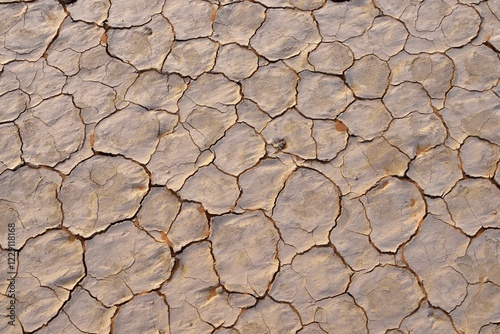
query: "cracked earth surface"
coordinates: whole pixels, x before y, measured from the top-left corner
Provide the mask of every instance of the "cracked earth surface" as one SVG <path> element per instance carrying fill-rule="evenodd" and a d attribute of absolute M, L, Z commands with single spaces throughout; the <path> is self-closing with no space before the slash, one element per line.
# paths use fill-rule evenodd
<path fill-rule="evenodd" d="M 0 218 L 1 224 L 0 333 L 263 334 L 381 333 L 392 334 L 500 334 L 500 0 L 59 0 L 0 0 Z M 15 298 L 6 265 L 14 259 Z M 17 310 L 12 320 L 7 307 L 13 300 Z M 6 237 L 11 226 L 15 226 L 15 243 Z"/>

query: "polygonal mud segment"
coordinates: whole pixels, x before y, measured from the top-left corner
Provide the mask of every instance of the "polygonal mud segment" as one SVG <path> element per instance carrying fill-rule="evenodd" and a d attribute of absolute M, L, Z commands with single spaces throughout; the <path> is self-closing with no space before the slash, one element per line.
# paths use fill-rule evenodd
<path fill-rule="evenodd" d="M 450 266 L 441 268 L 430 274 L 419 276 L 430 301 L 434 305 L 439 306 L 447 312 L 449 312 L 456 308 L 458 305 L 462 303 L 467 294 L 467 289 L 468 283 L 462 274 L 453 267 Z"/>
<path fill-rule="evenodd" d="M 285 302 L 293 304 L 293 306 L 297 311 L 300 316 L 302 321 L 310 323 L 314 320 L 314 313 L 316 309 L 314 306 L 315 301 L 308 293 L 305 286 L 306 280 L 293 270 L 290 264 L 285 264 L 280 267 L 280 270 L 277 274 L 272 283 L 271 290 L 268 292 L 270 297 L 279 302 Z"/>
<path fill-rule="evenodd" d="M 460 154 L 462 162 L 462 167 L 465 173 L 474 177 L 483 177 L 487 178 L 494 177 L 496 166 L 500 158 L 500 149 L 499 147 L 481 139 L 473 137 L 468 137 L 460 148 Z"/>
<path fill-rule="evenodd" d="M 343 196 L 341 204 L 342 210 L 335 227 L 330 234 L 330 240 L 339 254 L 351 268 L 357 271 L 363 270 L 367 271 L 371 270 L 379 264 L 388 263 L 394 263 L 394 257 L 387 254 L 381 254 L 370 242 L 369 236 L 371 229 L 363 206 L 359 199 L 348 199 Z"/>
<path fill-rule="evenodd" d="M 192 39 L 202 37 L 207 37 L 211 35 L 213 31 L 212 26 L 217 10 L 217 5 L 203 0 L 189 0 L 181 2 L 173 0 L 166 0 L 163 9 L 163 14 L 171 23 L 175 32 L 176 39 L 181 40 Z"/>
<path fill-rule="evenodd" d="M 126 100 L 140 105 L 149 109 L 163 109 L 173 113 L 178 110 L 177 103 L 179 99 L 187 88 L 187 85 L 181 77 L 175 74 L 170 75 L 162 74 L 152 70 L 150 71 L 142 72 L 134 83 L 128 90 L 125 96 Z"/>
<path fill-rule="evenodd" d="M 499 110 L 500 97 L 496 95 L 491 91 L 479 92 L 471 92 L 458 87 L 453 87 L 447 95 L 445 104 L 445 108 L 439 111 L 443 118 L 446 124 L 451 137 L 460 143 L 469 135 L 476 136 L 494 143 L 500 146 L 500 131 L 498 131 L 498 124 L 500 124 L 500 108 Z"/>
<path fill-rule="evenodd" d="M 208 220 L 203 207 L 199 204 L 187 202 L 184 202 L 175 220 L 171 225 L 168 231 L 167 237 L 170 242 L 174 252 L 178 252 L 185 246 L 195 241 L 198 241 L 207 238 L 209 234 L 209 229 Z"/>
<path fill-rule="evenodd" d="M 469 45 L 459 49 L 452 49 L 446 53 L 454 61 L 456 69 L 453 83 L 454 85 L 470 91 L 483 91 L 492 88 L 497 83 L 500 76 L 500 61 L 497 52 L 484 45 L 477 46 Z"/>
<path fill-rule="evenodd" d="M 390 145 L 382 138 L 376 138 L 369 142 L 364 142 L 360 139 L 356 140 L 351 140 L 345 151 L 341 152 L 331 163 L 335 172 L 332 176 L 335 182 L 341 190 L 343 195 L 348 194 L 354 196 L 358 196 L 363 194 L 385 176 L 392 175 L 403 176 L 407 168 L 409 158 L 397 149 Z"/>
<path fill-rule="evenodd" d="M 0 242 L 1 247 L 6 249 L 11 246 L 15 249 L 21 248 L 28 239 L 43 233 L 50 228 L 58 227 L 61 223 L 62 219 L 61 204 L 56 198 L 62 179 L 60 175 L 55 172 L 45 169 L 33 169 L 25 166 L 13 171 L 6 171 L 0 175 L 0 220 L 1 232 L 4 237 Z M 8 241 L 8 227 L 13 227 L 9 224 L 15 224 L 15 245 Z"/>
<path fill-rule="evenodd" d="M 11 123 L 5 124 L 0 124 L 0 145 L 3 149 L 0 152 L 0 174 L 4 172 L 7 169 L 14 169 L 22 163 L 21 156 L 22 152 L 21 151 L 22 144 L 21 139 L 19 135 L 19 131 L 17 126 Z"/>
<path fill-rule="evenodd" d="M 98 45 L 101 41 L 101 36 L 106 32 L 103 28 L 81 22 L 74 22 L 71 18 L 67 17 L 61 27 L 57 39 L 51 45 L 47 53 L 47 63 L 59 69 L 69 76 L 77 73 L 80 70 L 79 63 L 81 53 Z"/>
<path fill-rule="evenodd" d="M 108 37 L 108 48 L 110 55 L 114 56 L 125 62 L 130 64 L 139 70 L 155 69 L 160 70 L 165 59 L 171 48 L 174 38 L 172 27 L 164 17 L 160 15 L 155 15 L 150 21 L 142 26 L 128 29 L 110 29 L 107 31 Z"/>
<path fill-rule="evenodd" d="M 324 299 L 316 303 L 317 310 L 314 316 L 314 321 L 318 323 L 327 333 L 349 334 L 356 333 L 363 334 L 368 333 L 366 323 L 367 323 L 367 319 L 362 309 L 356 304 L 352 297 L 344 293 L 343 295 L 333 298 Z"/>
<path fill-rule="evenodd" d="M 308 61 L 308 54 L 316 48 L 317 44 L 309 44 L 302 52 L 295 56 L 291 58 L 283 60 L 284 63 L 297 73 L 299 73 L 305 70 L 310 71 L 314 71 L 314 69 Z M 261 62 L 268 61 L 263 58 L 260 58 Z"/>
<path fill-rule="evenodd" d="M 126 93 L 130 86 L 135 82 L 139 75 L 134 67 L 110 56 L 104 46 L 98 46 L 83 53 L 80 58 L 80 69 L 78 76 L 86 81 L 101 82 L 105 85 L 112 87 L 115 92 L 116 96 L 114 103 L 120 109 L 127 106 L 128 102 L 124 101 Z M 80 91 L 77 86 L 75 93 Z M 94 93 L 89 96 L 94 97 Z M 102 112 L 96 112 L 100 114 Z"/>
<path fill-rule="evenodd" d="M 172 333 L 186 333 L 190 332 L 203 333 L 211 333 L 214 327 L 234 325 L 240 312 L 240 308 L 230 305 L 230 296 L 220 287 L 218 277 L 214 269 L 214 260 L 211 253 L 210 243 L 205 241 L 188 246 L 183 252 L 178 255 L 179 266 L 170 280 L 163 285 L 161 292 L 165 294 L 170 310 L 170 324 Z"/>
<path fill-rule="evenodd" d="M 313 121 L 309 119 L 305 118 L 292 108 L 283 115 L 276 118 L 270 122 L 262 132 L 263 135 L 267 143 L 275 146 L 280 150 L 286 153 L 290 153 L 298 156 L 304 159 L 316 159 L 316 143 L 313 138 L 311 129 L 313 125 Z"/>
<path fill-rule="evenodd" d="M 420 220 L 424 217 L 426 208 L 425 203 L 419 191 L 413 183 L 396 178 L 390 177 L 380 182 L 378 186 L 370 190 L 366 195 L 361 198 L 371 229 L 370 237 L 375 246 L 380 250 L 384 252 L 394 252 L 416 232 Z"/>
<path fill-rule="evenodd" d="M 271 297 L 278 301 L 291 303 L 298 311 L 304 323 L 309 323 L 315 321 L 315 316 L 320 309 L 316 302 L 327 298 L 336 296 L 345 292 L 349 283 L 352 272 L 344 263 L 340 257 L 335 254 L 332 248 L 328 247 L 323 247 L 319 248 L 313 248 L 305 253 L 297 255 L 293 260 L 291 265 L 282 266 L 274 281 L 271 289 L 269 293 Z"/>
<path fill-rule="evenodd" d="M 419 309 L 419 310 L 403 320 L 403 321 L 399 327 L 403 333 L 426 334 L 458 333 L 455 329 L 448 315 L 441 310 L 430 306 L 428 302 L 424 302 Z"/>
<path fill-rule="evenodd" d="M 84 286 L 93 296 L 107 304 L 116 304 L 122 301 L 112 299 L 114 292 L 106 289 L 102 286 L 94 285 L 92 281 L 100 281 L 109 278 L 119 281 L 129 289 L 131 293 L 136 294 L 156 289 L 169 278 L 173 263 L 168 246 L 164 243 L 157 242 L 145 232 L 138 229 L 130 220 L 112 226 L 103 234 L 99 234 L 86 242 L 85 260 L 88 278 Z M 101 254 L 106 254 L 105 258 Z"/>
<path fill-rule="evenodd" d="M 100 25 L 106 20 L 110 6 L 110 0 L 89 0 L 85 1 L 78 1 L 73 3 L 69 6 L 66 6 L 66 9 L 74 20 L 80 20 L 91 23 L 95 23 Z"/>
<path fill-rule="evenodd" d="M 104 306 L 109 307 L 124 303 L 134 297 L 133 293 L 123 280 L 123 277 L 117 276 L 109 276 L 105 278 L 97 279 L 88 275 L 81 281 L 80 285 L 92 295 L 96 299 L 100 301 Z"/>
<path fill-rule="evenodd" d="M 257 134 L 254 129 L 245 124 L 238 123 L 225 133 L 224 137 L 213 146 L 212 151 L 215 155 L 214 164 L 223 171 L 232 175 L 237 176 L 247 169 L 255 165 L 265 154 L 265 143 L 259 134 Z"/>
<path fill-rule="evenodd" d="M 259 107 L 256 103 L 252 101 L 247 99 L 243 99 L 236 107 L 239 122 L 248 124 L 255 129 L 259 133 L 264 129 L 271 119 L 268 114 L 263 111 Z"/>
<path fill-rule="evenodd" d="M 254 306 L 257 302 L 257 300 L 253 295 L 247 294 L 234 293 L 230 293 L 229 296 L 228 301 L 230 305 L 234 307 L 247 308 Z"/>
<path fill-rule="evenodd" d="M 237 81 L 242 80 L 251 76 L 258 68 L 258 57 L 252 50 L 239 46 L 236 44 L 228 44 L 220 47 L 217 57 L 216 64 L 214 68 L 214 72 L 223 72 L 229 79 Z"/>
<path fill-rule="evenodd" d="M 24 330 L 31 332 L 45 324 L 56 315 L 61 307 L 70 296 L 70 292 L 86 273 L 83 262 L 83 250 L 81 242 L 62 231 L 50 231 L 34 239 L 29 240 L 19 255 L 19 266 L 16 281 L 17 316 L 22 324 Z"/>
<path fill-rule="evenodd" d="M 16 89 L 5 93 L 0 96 L 0 103 L 3 107 L 0 116 L 0 122 L 6 122 L 15 120 L 21 113 L 25 111 L 28 106 L 29 102 L 29 95 L 20 90 Z M 0 78 L 0 83 L 2 78 L 7 77 L 6 71 L 5 69 Z"/>
<path fill-rule="evenodd" d="M 345 86 L 343 81 L 338 77 L 306 71 L 304 71 L 299 74 L 300 80 L 297 89 L 298 91 L 297 104 L 296 108 L 307 117 L 323 119 L 335 119 L 337 115 L 341 113 L 354 99 L 351 90 Z"/>
<path fill-rule="evenodd" d="M 153 15 L 161 12 L 164 1 L 162 0 L 144 0 L 138 7 L 135 2 L 128 0 L 110 0 L 111 5 L 106 22 L 110 27 L 128 27 L 144 25 L 149 21 Z"/>
<path fill-rule="evenodd" d="M 176 332 L 185 333 L 194 332 L 202 334 L 209 334 L 214 333 L 214 327 L 205 321 L 200 318 L 200 314 L 196 308 L 185 301 L 181 302 L 181 306 L 173 306 L 171 302 L 168 300 L 170 319 L 170 328 L 174 334 Z"/>
<path fill-rule="evenodd" d="M 478 333 L 480 328 L 491 323 L 496 323 L 500 322 L 500 288 L 492 283 L 487 282 L 485 283 L 473 284 L 468 286 L 467 291 L 467 296 L 461 305 L 451 312 L 451 316 L 457 329 L 465 333 Z"/>
<path fill-rule="evenodd" d="M 361 36 L 352 38 L 346 41 L 345 40 L 345 45 L 351 48 L 352 51 L 357 58 L 370 54 L 372 54 L 386 61 L 393 56 L 402 50 L 406 42 L 408 36 L 408 32 L 403 24 L 399 21 L 391 17 L 385 16 L 379 16 L 374 19 L 372 27 Z"/>
<path fill-rule="evenodd" d="M 434 114 L 421 114 L 417 112 L 413 112 L 403 118 L 393 120 L 384 135 L 388 142 L 398 148 L 411 158 L 422 152 L 444 143 L 447 136 L 447 130 L 440 118 Z"/>
<path fill-rule="evenodd" d="M 414 160 L 410 162 L 409 168 L 407 175 L 419 185 L 423 190 L 426 195 L 435 196 L 441 196 L 449 191 L 455 185 L 458 180 L 462 178 L 462 172 L 460 168 L 460 160 L 458 156 L 458 152 L 443 145 L 441 145 L 428 151 L 418 154 Z"/>
<path fill-rule="evenodd" d="M 423 52 L 433 53 L 434 52 L 443 52 L 451 46 L 446 44 L 445 36 L 443 33 L 444 27 L 443 23 L 447 18 L 456 5 L 456 0 L 448 4 L 441 0 L 429 0 L 417 3 L 413 2 L 406 7 L 400 18 L 400 20 L 404 23 L 410 34 L 406 43 L 405 48 L 408 52 L 416 54 Z M 450 35 L 456 35 L 449 31 Z M 429 20 L 431 23 L 427 23 Z"/>
<path fill-rule="evenodd" d="M 427 212 L 432 215 L 436 218 L 450 225 L 451 226 L 455 226 L 455 223 L 452 221 L 451 216 L 447 208 L 446 203 L 442 197 L 434 197 L 424 196 L 427 206 Z"/>
<path fill-rule="evenodd" d="M 471 282 L 475 283 L 488 281 L 493 283 L 499 285 L 500 281 L 500 230 L 488 229 L 472 240 L 467 250 L 467 254 L 463 261 L 457 264 L 457 269 Z"/>
<path fill-rule="evenodd" d="M 218 46 L 218 44 L 207 38 L 202 38 L 184 41 L 175 41 L 170 52 L 163 65 L 162 71 L 169 73 L 173 72 L 181 74 L 183 76 L 188 76 L 195 78 L 202 74 L 202 73 L 210 71 L 214 66 Z"/>
<path fill-rule="evenodd" d="M 309 45 L 319 43 L 321 39 L 314 21 L 310 14 L 299 10 L 289 9 L 268 9 L 266 13 L 266 19 L 250 41 L 251 46 L 256 50 L 258 54 L 263 56 L 269 60 L 273 61 L 281 59 L 286 59 L 297 55 Z"/>
<path fill-rule="evenodd" d="M 453 220 L 459 228 L 469 235 L 475 235 L 481 227 L 500 227 L 500 190 L 490 181 L 486 179 L 468 179 L 459 181 L 452 191 L 444 197 Z"/>
<path fill-rule="evenodd" d="M 128 332 L 133 333 L 170 333 L 169 318 L 169 309 L 163 297 L 155 292 L 150 292 L 150 293 L 134 297 L 131 301 L 121 306 L 114 320 L 114 330 L 118 333 L 124 333 Z"/>
<path fill-rule="evenodd" d="M 374 138 L 379 136 L 387 129 L 392 118 L 381 100 L 356 100 L 338 117 L 338 120 L 342 121 L 353 135 L 358 136 L 365 140 L 371 140 Z"/>
<path fill-rule="evenodd" d="M 217 142 L 232 125 L 236 123 L 237 117 L 234 106 L 219 106 L 216 108 L 212 108 L 203 106 L 195 105 L 188 99 L 181 99 L 179 104 L 181 121 L 185 129 L 189 131 L 189 135 L 196 146 L 201 150 L 207 149 Z"/>
<path fill-rule="evenodd" d="M 224 173 L 212 164 L 200 168 L 195 174 L 188 178 L 178 193 L 184 199 L 200 202 L 207 211 L 211 214 L 221 214 L 232 210 L 240 193 L 236 177 Z"/>
<path fill-rule="evenodd" d="M 290 306 L 286 304 L 276 302 L 269 298 L 260 299 L 256 306 L 243 311 L 234 327 L 239 333 L 261 333 L 276 334 L 295 333 L 302 327 L 298 316 Z"/>
<path fill-rule="evenodd" d="M 392 85 L 389 88 L 383 99 L 383 102 L 394 118 L 402 118 L 414 111 L 424 114 L 428 114 L 433 112 L 431 101 L 427 93 L 420 84 L 412 82 L 404 82 L 396 86 Z"/>
<path fill-rule="evenodd" d="M 294 7 L 290 4 L 290 0 L 259 0 L 257 1 L 267 7 L 287 8 L 292 8 Z M 221 0 L 224 1 L 230 2 L 234 1 L 238 1 L 236 0 Z"/>
<path fill-rule="evenodd" d="M 66 15 L 62 7 L 58 2 L 51 0 L 39 0 L 41 1 L 23 3 L 23 5 L 16 6 L 12 11 L 2 8 L 2 12 L 6 12 L 7 19 L 0 17 L 2 21 L 7 23 L 4 29 L 0 28 L 3 38 L 0 39 L 3 43 L 0 49 L 0 61 L 23 60 L 36 61 L 41 57 L 54 37 L 57 33 L 60 26 Z M 8 7 L 13 4 L 9 4 Z"/>
<path fill-rule="evenodd" d="M 345 73 L 346 81 L 350 88 L 353 90 L 356 97 L 365 98 L 381 98 L 384 94 L 388 86 L 390 72 L 389 67 L 386 62 L 373 55 L 369 55 L 355 61 L 353 66 L 348 69 Z"/>
<path fill-rule="evenodd" d="M 187 178 L 195 172 L 197 167 L 196 163 L 201 153 L 199 149 L 193 142 L 188 131 L 179 125 L 172 133 L 166 135 L 161 138 L 155 152 L 146 166 L 150 170 L 152 178 L 152 183 L 156 185 L 167 185 L 170 189 L 177 190 L 181 188 Z"/>
<path fill-rule="evenodd" d="M 444 98 L 446 92 L 450 89 L 454 73 L 454 66 L 452 60 L 445 55 L 438 53 L 429 54 L 423 53 L 416 55 L 411 55 L 403 51 L 390 59 L 389 63 L 391 70 L 391 82 L 394 86 L 405 81 L 409 81 L 421 83 L 424 88 L 432 98 Z"/>
<path fill-rule="evenodd" d="M 423 222 L 419 232 L 404 249 L 404 258 L 415 273 L 419 276 L 426 291 L 429 302 L 433 305 L 441 308 L 447 312 L 449 312 L 462 302 L 466 294 L 467 283 L 461 274 L 452 268 L 455 264 L 457 259 L 465 255 L 470 240 L 456 229 L 432 216 L 428 216 Z"/>
<path fill-rule="evenodd" d="M 445 43 L 450 47 L 460 47 L 470 42 L 475 37 L 476 37 L 480 28 L 481 18 L 477 12 L 473 7 L 465 5 L 458 5 L 453 11 L 452 13 L 444 18 L 441 24 L 441 29 L 443 33 Z"/>
<path fill-rule="evenodd" d="M 482 20 L 479 31 L 478 36 L 476 36 L 470 44 L 479 45 L 488 42 L 498 51 L 500 48 L 500 35 L 498 32 L 498 19 L 500 16 L 500 7 L 497 1 L 481 1 L 473 0 L 478 4 L 474 7 L 478 12 Z"/>
<path fill-rule="evenodd" d="M 150 191 L 142 201 L 140 210 L 137 214 L 137 220 L 139 225 L 143 228 L 158 241 L 162 241 L 162 231 L 165 235 L 169 230 L 171 225 L 179 213 L 181 204 L 176 195 L 165 187 L 152 187 Z"/>
<path fill-rule="evenodd" d="M 340 195 L 335 184 L 315 170 L 303 168 L 298 168 L 287 182 L 276 201 L 276 205 L 273 211 L 273 218 L 281 232 L 281 236 L 284 242 L 297 248 L 299 252 L 304 251 L 315 245 L 327 244 L 329 231 L 335 226 L 335 220 L 339 213 L 340 208 L 339 197 Z"/>
<path fill-rule="evenodd" d="M 67 84 L 64 87 L 63 93 L 71 95 L 75 106 L 81 110 L 80 114 L 82 119 L 85 124 L 89 124 L 97 122 L 116 111 L 116 105 L 117 95 L 115 90 L 107 85 L 97 81 L 83 81 L 80 76 L 76 75 L 68 78 Z"/>
<path fill-rule="evenodd" d="M 71 231 L 86 238 L 107 228 L 111 223 L 133 217 L 138 209 L 141 201 L 148 189 L 149 177 L 141 166 L 122 157 L 94 156 L 78 165 L 65 179 L 58 197 L 61 202 L 64 213 L 64 225 Z"/>
<path fill-rule="evenodd" d="M 216 270 L 219 274 L 221 283 L 229 291 L 252 294 L 258 297 L 264 295 L 274 275 L 278 269 L 277 246 L 279 235 L 271 220 L 259 211 L 240 215 L 230 214 L 213 218 L 211 222 L 211 228 L 210 239 L 212 244 Z"/>
<path fill-rule="evenodd" d="M 301 327 L 303 328 L 296 333 L 300 334 L 327 334 L 327 332 L 322 329 L 318 323 L 312 323 Z"/>
<path fill-rule="evenodd" d="M 53 319 L 46 325 L 42 327 L 35 332 L 38 334 L 42 334 L 63 333 L 86 334 L 80 330 L 74 325 L 72 324 L 70 319 L 64 312 L 60 312 L 58 316 Z M 22 329 L 20 329 L 20 330 L 22 334 Z"/>
<path fill-rule="evenodd" d="M 37 106 L 42 101 L 61 94 L 63 87 L 68 79 L 61 70 L 58 69 L 47 64 L 46 59 L 42 57 L 35 62 L 19 61 L 13 62 L 5 66 L 4 72 L 2 74 L 2 80 L 6 72 L 11 72 L 6 75 L 5 80 L 13 80 L 15 88 L 8 84 L 7 85 L 12 87 L 9 89 L 14 89 L 18 88 L 29 95 L 29 107 Z M 13 73 L 14 77 L 10 77 Z"/>
<path fill-rule="evenodd" d="M 0 18 L 2 25 L 0 28 L 0 41 L 2 45 L 0 49 L 0 64 L 5 64 L 11 61 L 16 59 L 16 53 L 8 50 L 5 46 L 6 34 L 21 20 L 24 13 L 26 12 L 27 8 L 26 4 L 22 3 L 12 3 L 7 6 L 2 3 L 5 1 L 1 1 L 3 11 L 0 12 Z"/>
<path fill-rule="evenodd" d="M 299 9 L 304 11 L 313 10 L 317 9 L 323 6 L 326 0 L 290 0 L 290 4 Z"/>
<path fill-rule="evenodd" d="M 483 326 L 480 331 L 479 334 L 499 334 L 500 332 L 500 325 L 496 324 L 492 324 L 484 326 Z"/>
<path fill-rule="evenodd" d="M 314 51 L 310 52 L 308 57 L 309 63 L 313 66 L 316 71 L 340 75 L 349 67 L 353 64 L 354 59 L 352 51 L 346 46 L 339 42 L 327 43 L 321 42 Z"/>
<path fill-rule="evenodd" d="M 299 78 L 295 72 L 281 62 L 277 62 L 261 67 L 249 78 L 242 81 L 243 93 L 245 97 L 257 103 L 260 108 L 272 117 L 278 116 L 291 107 L 295 105 L 297 92 L 296 88 Z"/>
<path fill-rule="evenodd" d="M 415 23 L 415 28 L 419 31 L 426 32 L 432 32 L 439 28 L 439 26 L 443 19 L 445 17 L 452 13 L 453 9 L 449 4 L 442 0 L 427 0 L 422 2 L 419 6 L 418 11 L 418 15 L 417 19 Z"/>
<path fill-rule="evenodd" d="M 294 258 L 291 266 L 294 272 L 298 273 L 305 281 L 305 287 L 307 291 L 314 300 L 320 300 L 327 297 L 331 297 L 344 293 L 350 281 L 350 276 L 353 272 L 347 267 L 339 256 L 329 247 L 315 247 L 307 252 L 299 255 Z"/>
<path fill-rule="evenodd" d="M 78 286 L 71 292 L 71 297 L 68 302 L 62 309 L 56 318 L 51 321 L 49 325 L 36 332 L 41 334 L 58 333 L 100 333 L 109 332 L 111 327 L 111 319 L 116 311 L 115 307 L 108 308 L 104 306 L 90 295 L 87 291 Z M 71 328 L 73 325 L 75 328 Z"/>
<path fill-rule="evenodd" d="M 366 273 L 356 273 L 348 290 L 357 302 L 355 303 L 364 309 L 368 318 L 368 326 L 369 332 L 379 333 L 383 333 L 390 328 L 397 328 L 404 317 L 409 315 L 419 307 L 419 301 L 425 296 L 420 288 L 414 275 L 406 269 L 390 266 L 376 267 L 373 271 Z"/>
<path fill-rule="evenodd" d="M 84 137 L 84 125 L 80 118 L 80 111 L 74 105 L 70 96 L 62 95 L 43 102 L 24 113 L 16 120 L 16 125 L 18 125 L 23 144 L 23 157 L 26 161 L 36 165 L 44 165 L 53 166 L 59 162 L 66 159 L 82 145 Z"/>
<path fill-rule="evenodd" d="M 247 210 L 255 210 L 262 209 L 266 211 L 271 211 L 274 206 L 276 198 L 279 192 L 283 187 L 286 180 L 295 166 L 287 164 L 278 159 L 266 159 L 253 168 L 246 171 L 239 176 L 238 182 L 242 190 L 241 196 L 238 202 L 238 207 Z"/>
<path fill-rule="evenodd" d="M 346 148 L 349 135 L 346 128 L 342 126 L 341 122 L 324 120 L 315 120 L 313 123 L 312 135 L 316 145 L 317 160 L 324 161 L 329 161 L 335 158 L 338 154 L 341 151 Z"/>
<path fill-rule="evenodd" d="M 395 0 L 374 0 L 374 4 L 379 8 L 384 15 L 393 16 L 391 17 L 399 18 L 407 7 L 411 4 L 411 0 L 394 1 Z"/>
<path fill-rule="evenodd" d="M 229 80 L 222 74 L 205 73 L 199 77 L 194 81 L 191 82 L 189 87 L 185 94 L 186 98 L 190 99 L 195 104 L 204 106 L 217 108 L 223 105 L 236 105 L 241 100 L 240 89 L 239 85 Z"/>
<path fill-rule="evenodd" d="M 255 33 L 265 19 L 265 9 L 261 4 L 250 2 L 243 2 L 233 3 L 220 7 L 217 12 L 213 26 L 214 28 L 213 38 L 223 44 L 231 43 L 234 42 L 243 45 L 248 45 L 250 39 Z"/>
<path fill-rule="evenodd" d="M 320 9 L 313 12 L 315 18 L 318 24 L 320 32 L 324 42 L 343 41 L 356 36 L 362 35 L 371 26 L 374 19 L 380 11 L 374 7 L 372 1 L 366 0 L 343 2 L 338 3 L 335 1 L 326 1 L 325 5 Z"/>
<path fill-rule="evenodd" d="M 134 105 L 130 106 L 111 115 L 98 123 L 94 131 L 94 149 L 97 151 L 114 154 L 120 154 L 144 164 L 148 163 L 158 144 L 159 130 L 160 126 L 156 111 L 148 111 L 141 107 Z"/>
<path fill-rule="evenodd" d="M 95 153 L 92 149 L 92 145 L 94 140 L 93 136 L 96 123 L 92 123 L 85 126 L 85 138 L 82 146 L 74 153 L 67 159 L 59 163 L 54 167 L 56 171 L 67 175 L 81 162 L 91 157 Z"/>

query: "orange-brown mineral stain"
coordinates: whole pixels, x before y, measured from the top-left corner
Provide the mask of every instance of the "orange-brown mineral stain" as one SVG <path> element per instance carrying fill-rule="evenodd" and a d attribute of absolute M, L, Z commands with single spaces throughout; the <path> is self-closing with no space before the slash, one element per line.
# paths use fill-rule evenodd
<path fill-rule="evenodd" d="M 68 234 L 68 241 L 72 242 L 76 240 L 76 238 L 67 227 L 61 226 L 61 230 L 62 230 Z"/>
<path fill-rule="evenodd" d="M 94 132 L 90 133 L 89 138 L 90 146 L 93 147 L 95 142 L 94 133 L 92 133 Z"/>
<path fill-rule="evenodd" d="M 101 40 L 102 44 L 107 45 L 108 41 L 108 36 L 106 32 L 104 32 L 101 36 Z"/>
<path fill-rule="evenodd" d="M 338 120 L 335 120 L 335 129 L 340 132 L 343 132 L 347 131 L 347 126 L 342 122 Z"/>
<path fill-rule="evenodd" d="M 163 240 L 169 247 L 173 247 L 173 245 L 171 241 L 169 239 L 164 231 L 160 231 L 160 236 L 161 240 Z"/>
<path fill-rule="evenodd" d="M 429 149 L 425 147 L 417 146 L 416 153 L 418 155 L 419 155 L 424 152 L 425 152 Z"/>
<path fill-rule="evenodd" d="M 207 301 L 211 299 L 217 295 L 216 287 L 212 287 L 208 288 L 207 298 L 206 299 Z"/>
<path fill-rule="evenodd" d="M 214 23 L 216 18 L 217 10 L 214 10 L 211 15 L 211 20 L 212 24 Z"/>

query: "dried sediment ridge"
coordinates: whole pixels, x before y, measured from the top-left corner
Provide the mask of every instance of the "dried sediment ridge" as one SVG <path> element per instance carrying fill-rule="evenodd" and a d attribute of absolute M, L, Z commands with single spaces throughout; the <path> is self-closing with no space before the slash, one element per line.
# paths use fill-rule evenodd
<path fill-rule="evenodd" d="M 277 334 L 368 333 L 500 334 L 500 0 L 139 0 L 0 0 L 0 277 L 1 333 Z"/>

